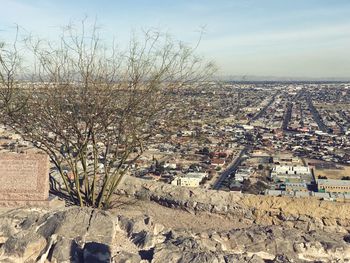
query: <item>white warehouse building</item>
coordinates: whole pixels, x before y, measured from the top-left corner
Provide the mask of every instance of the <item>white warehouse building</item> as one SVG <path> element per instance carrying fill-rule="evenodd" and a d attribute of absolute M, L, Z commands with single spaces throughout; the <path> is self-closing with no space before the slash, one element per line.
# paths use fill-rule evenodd
<path fill-rule="evenodd" d="M 272 175 L 284 174 L 291 175 L 297 175 L 295 174 L 302 175 L 307 175 L 311 174 L 310 168 L 306 166 L 302 166 L 298 165 L 299 166 L 280 165 L 277 165 L 273 168 L 271 176 Z"/>
<path fill-rule="evenodd" d="M 276 165 L 272 170 L 271 174 L 271 178 L 275 181 L 280 181 L 299 182 L 297 181 L 305 182 L 310 181 L 312 176 L 310 168 L 307 166 L 303 166 L 299 165 L 295 166 L 285 165 Z"/>
<path fill-rule="evenodd" d="M 196 173 L 192 172 L 194 173 L 189 173 L 184 175 L 180 177 L 175 177 L 175 179 L 170 183 L 173 185 L 185 186 L 190 187 L 198 187 L 205 177 L 207 177 L 207 174 L 205 173 Z"/>

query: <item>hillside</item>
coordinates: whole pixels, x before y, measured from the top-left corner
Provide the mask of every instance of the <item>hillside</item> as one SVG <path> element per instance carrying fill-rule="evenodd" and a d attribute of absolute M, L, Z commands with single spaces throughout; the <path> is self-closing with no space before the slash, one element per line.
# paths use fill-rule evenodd
<path fill-rule="evenodd" d="M 295 199 L 246 195 L 217 191 L 176 187 L 129 177 L 121 186 L 115 208 L 108 212 L 76 207 L 52 210 L 35 208 L 18 209 L 3 211 L 0 216 L 1 248 L 0 262 L 111 262 L 152 262 L 158 263 L 169 262 L 289 262 L 346 262 L 350 261 L 349 210 L 350 204 L 329 202 L 312 199 Z"/>

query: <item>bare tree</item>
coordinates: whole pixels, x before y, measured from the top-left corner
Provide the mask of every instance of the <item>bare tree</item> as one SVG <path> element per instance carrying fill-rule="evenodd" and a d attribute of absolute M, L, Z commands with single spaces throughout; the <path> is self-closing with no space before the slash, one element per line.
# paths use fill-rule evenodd
<path fill-rule="evenodd" d="M 104 208 L 110 207 L 115 190 L 132 165 L 142 155 L 146 141 L 157 129 L 157 121 L 165 114 L 171 93 L 190 83 L 204 82 L 213 72 L 213 65 L 202 60 L 194 55 L 195 48 L 191 48 L 157 32 L 145 32 L 141 41 L 135 37 L 130 41 L 128 51 L 118 52 L 114 44 L 108 46 L 101 40 L 97 26 L 87 31 L 84 21 L 81 27 L 77 28 L 71 25 L 64 29 L 60 39 L 57 43 L 40 40 L 32 40 L 28 41 L 35 58 L 33 79 L 35 83 L 29 88 L 21 90 L 22 96 L 27 98 L 25 107 L 9 113 L 10 124 L 14 129 L 22 134 L 25 139 L 33 142 L 35 146 L 47 152 L 62 178 L 65 190 L 73 202 L 81 206 Z M 18 107 L 15 100 L 12 107 Z"/>
<path fill-rule="evenodd" d="M 23 104 L 25 102 L 25 98 L 20 99 L 18 89 L 20 89 L 20 86 L 18 82 L 21 72 L 21 66 L 22 58 L 18 49 L 18 27 L 17 27 L 14 41 L 11 44 L 3 42 L 0 42 L 0 113 L 1 117 L 6 116 L 5 112 L 18 110 Z M 20 107 L 18 108 L 13 108 L 14 104 L 9 103 L 14 100 L 17 100 L 16 107 Z"/>

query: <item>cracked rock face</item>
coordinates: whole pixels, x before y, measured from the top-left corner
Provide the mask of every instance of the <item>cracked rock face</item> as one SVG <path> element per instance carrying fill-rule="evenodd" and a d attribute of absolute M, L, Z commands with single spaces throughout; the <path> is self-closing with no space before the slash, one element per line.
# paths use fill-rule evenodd
<path fill-rule="evenodd" d="M 19 209 L 11 211 L 0 216 L 1 236 L 3 244 L 0 250 L 0 262 L 55 262 L 59 263 L 68 262 L 110 262 L 111 254 L 110 248 L 114 239 L 115 223 L 111 216 L 104 212 L 90 209 L 76 208 L 72 208 L 54 212 L 49 212 L 44 210 L 28 209 Z"/>
<path fill-rule="evenodd" d="M 278 225 L 287 222 L 295 225 L 303 222 L 310 225 L 305 227 L 313 228 L 321 226 L 330 230 L 338 231 L 337 227 L 350 227 L 350 203 L 334 202 L 328 202 L 319 200 L 315 198 L 301 198 L 279 197 L 240 194 L 236 192 L 217 191 L 198 188 L 179 187 L 162 183 L 132 177 L 128 177 L 123 183 L 118 190 L 119 194 L 136 197 L 137 199 L 149 200 L 171 208 L 180 208 L 192 212 L 198 212 L 202 211 L 225 215 L 232 215 L 232 217 L 262 225 Z"/>
<path fill-rule="evenodd" d="M 274 225 L 266 226 L 253 224 L 244 228 L 238 228 L 225 231 L 208 230 L 200 232 L 189 229 L 171 229 L 159 223 L 148 214 L 130 217 L 119 214 L 117 209 L 114 214 L 98 210 L 75 207 L 56 211 L 51 211 L 36 209 L 16 209 L 0 215 L 0 235 L 2 245 L 0 249 L 0 262 L 39 262 L 44 263 L 55 262 L 59 263 L 70 262 L 106 262 L 143 263 L 150 262 L 159 263 L 170 262 L 181 263 L 194 262 L 198 263 L 261 262 L 350 262 L 350 253 L 349 234 L 342 231 L 333 231 L 328 232 L 323 228 L 318 228 L 307 230 L 285 225 Z"/>

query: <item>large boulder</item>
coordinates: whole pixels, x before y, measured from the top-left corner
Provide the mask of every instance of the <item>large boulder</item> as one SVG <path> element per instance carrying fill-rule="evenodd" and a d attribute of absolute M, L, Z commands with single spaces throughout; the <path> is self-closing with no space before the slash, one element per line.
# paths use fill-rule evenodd
<path fill-rule="evenodd" d="M 116 219 L 106 212 L 87 208 L 82 208 L 74 207 L 53 212 L 43 211 L 33 213 L 33 210 L 18 209 L 4 214 L 0 217 L 3 245 L 0 249 L 0 262 L 43 262 L 48 259 L 51 262 L 110 262 L 115 232 Z"/>

